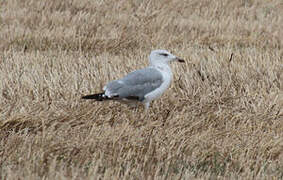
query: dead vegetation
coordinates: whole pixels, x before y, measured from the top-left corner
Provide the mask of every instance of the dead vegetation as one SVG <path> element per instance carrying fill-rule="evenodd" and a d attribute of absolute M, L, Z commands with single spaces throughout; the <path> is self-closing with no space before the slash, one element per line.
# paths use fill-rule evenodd
<path fill-rule="evenodd" d="M 235 1 L 222 0 L 218 1 L 194 0 L 185 3 L 179 0 L 153 1 L 82 1 L 74 0 L 70 1 L 2 0 L 0 4 L 0 94 L 0 171 L 1 179 L 126 179 L 208 179 L 213 178 L 228 179 L 279 179 L 283 177 L 283 89 L 282 12 L 283 4 L 279 1 Z M 173 64 L 174 80 L 171 87 L 161 99 L 153 103 L 148 114 L 144 114 L 142 110 L 135 111 L 117 103 L 105 103 L 87 102 L 80 99 L 82 94 L 98 92 L 106 82 L 147 64 L 147 57 L 151 49 L 166 49 L 187 60 L 185 65 Z"/>

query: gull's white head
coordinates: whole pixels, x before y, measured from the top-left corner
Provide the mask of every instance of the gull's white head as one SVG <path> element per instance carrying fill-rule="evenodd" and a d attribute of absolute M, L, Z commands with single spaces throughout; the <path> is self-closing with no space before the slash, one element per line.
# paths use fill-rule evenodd
<path fill-rule="evenodd" d="M 160 64 L 167 64 L 172 61 L 185 62 L 184 60 L 177 57 L 166 50 L 153 50 L 150 54 L 149 58 L 150 62 L 151 65 Z"/>

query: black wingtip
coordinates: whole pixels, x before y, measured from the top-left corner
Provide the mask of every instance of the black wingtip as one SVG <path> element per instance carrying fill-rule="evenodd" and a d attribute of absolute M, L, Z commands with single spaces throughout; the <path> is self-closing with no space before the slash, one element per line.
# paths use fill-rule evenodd
<path fill-rule="evenodd" d="M 94 99 L 98 101 L 102 101 L 103 99 L 103 97 L 104 93 L 98 93 L 100 94 L 95 94 L 83 96 L 80 98 L 85 99 Z"/>

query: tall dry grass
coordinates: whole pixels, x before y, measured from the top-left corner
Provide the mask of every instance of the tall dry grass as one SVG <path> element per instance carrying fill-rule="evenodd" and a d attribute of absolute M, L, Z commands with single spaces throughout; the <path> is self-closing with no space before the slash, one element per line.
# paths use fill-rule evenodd
<path fill-rule="evenodd" d="M 283 179 L 283 52 L 282 48 L 283 30 L 283 5 L 282 1 L 246 0 L 221 0 L 217 1 L 199 0 L 131 1 L 100 1 L 74 0 L 70 1 L 2 0 L 0 4 L 0 93 L 0 179 L 195 179 Z M 133 70 L 147 65 L 147 58 L 151 49 L 166 49 L 187 60 L 186 65 L 172 64 L 175 79 L 170 89 L 158 100 L 153 103 L 148 114 L 144 114 L 142 109 L 134 110 L 114 102 L 107 103 L 87 102 L 80 99 L 81 95 L 100 91 L 104 84 Z"/>

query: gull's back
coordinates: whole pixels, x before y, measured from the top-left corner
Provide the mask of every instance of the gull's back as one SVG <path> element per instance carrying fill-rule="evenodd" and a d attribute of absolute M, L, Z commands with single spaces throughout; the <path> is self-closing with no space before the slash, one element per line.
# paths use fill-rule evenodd
<path fill-rule="evenodd" d="M 150 92 L 151 92 L 157 88 L 162 84 L 163 80 L 162 74 L 157 70 L 151 67 L 141 69 L 130 73 L 123 78 L 118 80 L 115 80 L 110 82 L 104 87 L 105 93 L 108 97 L 115 97 L 115 99 L 129 99 L 133 100 L 135 99 L 139 101 L 143 101 L 145 96 Z"/>

